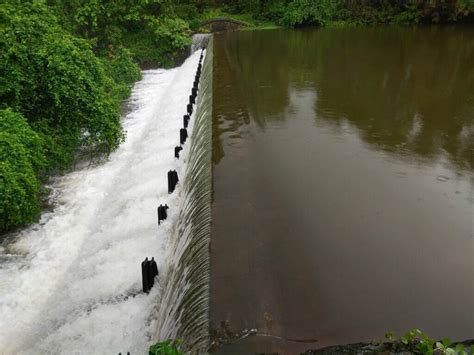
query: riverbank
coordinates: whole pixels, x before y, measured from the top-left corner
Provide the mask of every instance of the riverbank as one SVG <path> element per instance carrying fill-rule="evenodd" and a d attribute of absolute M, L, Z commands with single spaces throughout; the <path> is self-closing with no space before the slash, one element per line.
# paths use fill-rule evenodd
<path fill-rule="evenodd" d="M 432 339 L 428 334 L 424 333 L 418 329 L 412 329 L 399 338 L 392 332 L 386 334 L 384 341 L 363 342 L 339 345 L 328 346 L 306 350 L 319 342 L 315 339 L 292 339 L 291 342 L 298 343 L 297 350 L 294 347 L 290 353 L 299 353 L 309 355 L 357 354 L 364 355 L 386 354 L 387 355 L 398 355 L 419 354 L 424 355 L 443 354 L 470 355 L 474 354 L 474 339 L 469 339 L 462 341 L 452 342 L 447 338 L 436 340 Z M 251 344 L 257 342 L 257 338 L 265 339 L 270 341 L 278 339 L 282 341 L 286 339 L 269 334 L 259 333 L 257 329 L 246 329 L 236 332 L 231 329 L 228 323 L 223 322 L 218 329 L 211 330 L 211 345 L 210 352 L 215 354 L 226 355 L 248 352 Z M 279 348 L 278 353 L 287 354 L 285 349 Z M 267 348 L 262 353 L 269 353 L 272 351 Z"/>
<path fill-rule="evenodd" d="M 303 353 L 306 355 L 322 355 L 345 354 L 370 355 L 382 354 L 389 355 L 427 354 L 447 354 L 446 349 L 449 348 L 456 352 L 453 353 L 458 355 L 469 354 L 474 354 L 474 339 L 453 343 L 446 346 L 442 345 L 442 340 L 438 342 L 441 345 L 432 344 L 431 347 L 425 347 L 422 349 L 419 342 L 413 342 L 406 344 L 400 341 L 373 343 L 360 343 L 327 347 L 322 349 L 310 350 Z"/>

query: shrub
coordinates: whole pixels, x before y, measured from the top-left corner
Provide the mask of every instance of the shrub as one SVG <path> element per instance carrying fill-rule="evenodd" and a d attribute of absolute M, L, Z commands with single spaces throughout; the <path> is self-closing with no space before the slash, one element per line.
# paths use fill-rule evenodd
<path fill-rule="evenodd" d="M 282 19 L 283 24 L 287 26 L 300 26 L 313 24 L 323 26 L 325 25 L 334 18 L 341 6 L 341 2 L 338 0 L 321 0 L 317 1 L 307 0 L 294 0 L 289 3 Z"/>
<path fill-rule="evenodd" d="M 118 105 L 124 100 L 129 97 L 133 83 L 136 81 L 141 79 L 141 74 L 140 69 L 137 64 L 133 62 L 131 53 L 128 49 L 122 46 L 115 46 L 110 44 L 104 57 L 101 58 L 105 73 L 108 80 L 107 85 L 107 91 L 111 99 Z"/>
<path fill-rule="evenodd" d="M 35 1 L 21 3 L 9 2 L 0 6 L 0 18 L 3 25 L 0 31 L 0 102 L 23 114 L 33 129 L 50 141 L 51 145 L 47 151 L 49 167 L 65 168 L 72 163 L 74 150 L 81 147 L 107 153 L 116 148 L 124 136 L 120 126 L 118 109 L 107 95 L 107 82 L 101 61 L 92 52 L 89 43 L 67 33 L 59 27 L 55 18 L 44 4 Z"/>
<path fill-rule="evenodd" d="M 182 355 L 182 354 L 178 349 L 179 343 L 181 343 L 177 340 L 169 340 L 161 342 L 160 342 L 151 346 L 150 347 L 149 351 L 149 355 Z"/>
<path fill-rule="evenodd" d="M 40 197 L 41 187 L 38 175 L 45 165 L 42 142 L 40 138 L 31 128 L 24 117 L 20 114 L 14 112 L 10 109 L 2 109 L 0 113 L 0 230 L 4 230 L 32 221 L 38 214 L 40 210 Z"/>

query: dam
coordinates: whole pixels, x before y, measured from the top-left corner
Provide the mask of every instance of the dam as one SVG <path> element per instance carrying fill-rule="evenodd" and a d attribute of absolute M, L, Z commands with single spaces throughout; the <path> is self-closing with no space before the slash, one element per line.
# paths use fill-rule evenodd
<path fill-rule="evenodd" d="M 472 27 L 453 28 L 378 28 L 239 31 L 198 36 L 189 56 L 178 68 L 143 70 L 143 79 L 135 84 L 122 124 L 127 133 L 125 143 L 102 164 L 82 166 L 50 182 L 50 207 L 39 222 L 5 236 L 0 247 L 0 354 L 146 354 L 151 343 L 178 338 L 184 354 L 298 353 L 331 345 L 383 339 L 385 333 L 419 328 L 436 338 L 448 337 L 458 341 L 474 337 L 473 229 L 474 211 L 474 83 Z M 159 273 L 148 293 L 143 292 L 140 265 L 144 259 L 154 257 Z"/>
<path fill-rule="evenodd" d="M 39 223 L 5 237 L 0 250 L 0 354 L 127 354 L 146 354 L 152 341 L 170 338 L 183 338 L 182 348 L 200 352 L 208 349 L 209 256 L 208 247 L 210 222 L 212 50 L 204 57 L 205 52 L 197 50 L 178 68 L 143 71 L 143 79 L 136 84 L 128 104 L 130 110 L 121 120 L 128 137 L 120 148 L 103 164 L 82 167 L 51 182 L 51 211 L 43 214 Z M 143 293 L 140 266 L 145 257 L 156 260 L 159 276 L 149 293 Z M 177 160 L 173 153 L 179 142 L 185 113 L 191 114 L 186 130 L 190 133 Z M 175 170 L 181 179 L 172 195 L 167 188 L 167 173 Z M 168 217 L 158 225 L 157 206 L 168 205 Z M 196 106 L 187 109 L 189 94 L 198 89 Z"/>

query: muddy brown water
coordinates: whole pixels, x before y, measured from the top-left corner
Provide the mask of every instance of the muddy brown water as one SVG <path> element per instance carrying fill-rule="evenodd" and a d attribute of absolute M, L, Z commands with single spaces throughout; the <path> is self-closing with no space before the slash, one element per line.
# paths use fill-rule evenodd
<path fill-rule="evenodd" d="M 474 27 L 387 28 L 272 30 L 215 34 L 214 90 L 213 217 L 211 248 L 211 316 L 213 328 L 225 319 L 232 329 L 255 328 L 264 335 L 251 337 L 220 348 L 216 353 L 235 354 L 274 352 L 291 354 L 324 346 L 382 339 L 388 331 L 402 333 L 416 326 L 436 338 L 449 337 L 455 341 L 474 337 L 474 241 L 473 237 L 474 171 Z"/>

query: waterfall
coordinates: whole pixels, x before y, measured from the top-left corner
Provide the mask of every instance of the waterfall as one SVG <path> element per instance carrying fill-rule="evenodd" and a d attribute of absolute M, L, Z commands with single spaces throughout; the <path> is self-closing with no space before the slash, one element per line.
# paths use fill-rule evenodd
<path fill-rule="evenodd" d="M 211 213 L 211 186 L 212 90 L 213 52 L 211 38 L 206 51 L 197 101 L 197 109 L 194 119 L 195 120 L 190 139 L 189 159 L 181 191 L 179 215 L 175 223 L 172 238 L 172 252 L 169 256 L 167 276 L 164 285 L 157 318 L 159 323 L 156 335 L 153 340 L 179 339 L 183 342 L 181 346 L 184 353 L 206 353 L 209 346 L 209 291 L 210 269 L 209 249 Z"/>
<path fill-rule="evenodd" d="M 197 33 L 192 36 L 192 43 L 190 48 L 191 54 L 195 52 L 195 51 L 199 49 L 203 49 L 207 47 L 210 40 L 212 36 L 211 34 L 203 33 Z"/>

